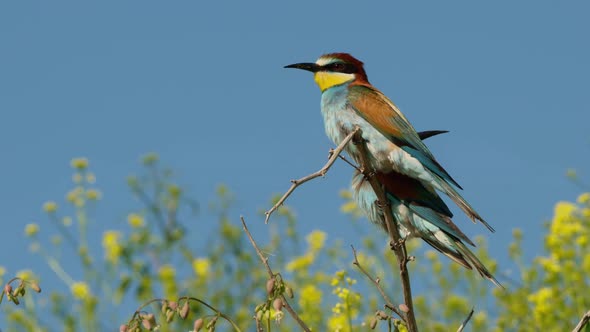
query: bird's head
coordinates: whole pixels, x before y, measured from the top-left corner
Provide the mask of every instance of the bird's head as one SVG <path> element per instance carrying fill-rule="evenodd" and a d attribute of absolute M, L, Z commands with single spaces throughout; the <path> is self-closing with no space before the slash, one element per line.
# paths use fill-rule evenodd
<path fill-rule="evenodd" d="M 363 67 L 363 63 L 349 54 L 345 53 L 331 53 L 323 55 L 314 63 L 298 63 L 285 66 L 285 68 L 295 68 L 309 71 L 314 73 L 314 78 L 322 92 L 331 87 L 354 81 L 364 82 L 368 83 L 367 77 Z"/>

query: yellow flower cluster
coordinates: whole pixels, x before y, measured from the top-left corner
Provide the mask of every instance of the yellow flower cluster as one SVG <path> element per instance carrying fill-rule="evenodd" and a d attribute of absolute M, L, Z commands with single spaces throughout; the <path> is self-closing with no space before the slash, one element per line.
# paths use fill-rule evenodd
<path fill-rule="evenodd" d="M 120 257 L 123 251 L 123 247 L 120 242 L 121 238 L 121 233 L 117 231 L 111 231 L 106 231 L 103 236 L 102 244 L 105 252 L 105 256 L 106 260 L 113 264 L 117 264 Z"/>
<path fill-rule="evenodd" d="M 353 328 L 350 323 L 358 317 L 361 301 L 361 294 L 352 291 L 350 287 L 356 284 L 356 280 L 347 276 L 347 271 L 341 270 L 336 272 L 330 283 L 333 288 L 333 294 L 337 295 L 339 300 L 332 308 L 332 314 L 328 321 L 328 326 L 330 331 L 351 331 Z"/>
<path fill-rule="evenodd" d="M 300 294 L 299 298 L 298 303 L 301 309 L 301 318 L 306 322 L 312 326 L 317 325 L 322 319 L 321 305 L 323 297 L 322 291 L 314 284 L 305 284 L 300 290 Z"/>
<path fill-rule="evenodd" d="M 540 289 L 536 292 L 528 296 L 528 300 L 534 307 L 533 314 L 535 318 L 540 324 L 539 325 L 543 326 L 542 322 L 555 310 L 554 305 L 557 295 L 553 288 L 545 287 Z"/>
<path fill-rule="evenodd" d="M 319 251 L 324 247 L 327 235 L 326 234 L 326 233 L 318 230 L 314 230 L 306 236 L 306 240 L 308 244 L 310 251 L 311 251 L 315 253 Z"/>

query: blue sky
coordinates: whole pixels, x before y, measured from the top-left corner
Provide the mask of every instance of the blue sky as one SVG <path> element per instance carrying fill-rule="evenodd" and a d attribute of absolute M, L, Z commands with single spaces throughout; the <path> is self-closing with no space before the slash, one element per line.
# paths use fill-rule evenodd
<path fill-rule="evenodd" d="M 320 93 L 310 74 L 281 68 L 288 63 L 314 61 L 320 54 L 334 51 L 349 52 L 364 61 L 369 80 L 393 100 L 418 129 L 447 129 L 452 133 L 427 141 L 437 158 L 463 187 L 465 196 L 498 231 L 492 236 L 457 212 L 456 222 L 470 235 L 486 234 L 492 256 L 505 259 L 512 227 L 524 228 L 528 255 L 534 255 L 541 247 L 541 224 L 551 217 L 553 205 L 559 200 L 574 200 L 581 190 L 563 176 L 569 167 L 577 168 L 586 179 L 590 156 L 590 84 L 589 3 L 580 1 L 409 2 L 395 1 L 372 5 L 301 1 L 287 6 L 274 2 L 213 2 L 103 1 L 97 2 L 59 1 L 33 2 L 13 1 L 0 4 L 0 149 L 2 156 L 0 195 L 3 235 L 0 244 L 0 262 L 10 275 L 23 268 L 44 269 L 42 259 L 27 253 L 28 242 L 22 232 L 24 225 L 35 220 L 43 225 L 42 202 L 51 199 L 61 201 L 70 184 L 69 160 L 80 155 L 89 158 L 104 196 L 103 208 L 95 227 L 99 231 L 122 226 L 129 207 L 140 206 L 131 200 L 125 184 L 125 176 L 138 170 L 138 157 L 153 150 L 179 174 L 181 181 L 203 204 L 212 199 L 215 184 L 226 183 L 238 196 L 234 219 L 243 213 L 259 232 L 266 231 L 256 211 L 266 207 L 270 195 L 286 190 L 290 179 L 305 175 L 321 167 L 332 144 L 325 136 L 319 109 Z M 325 179 L 305 185 L 288 202 L 296 209 L 302 232 L 321 227 L 332 237 L 354 242 L 354 229 L 339 211 L 338 191 L 348 187 L 352 170 L 340 162 Z"/>

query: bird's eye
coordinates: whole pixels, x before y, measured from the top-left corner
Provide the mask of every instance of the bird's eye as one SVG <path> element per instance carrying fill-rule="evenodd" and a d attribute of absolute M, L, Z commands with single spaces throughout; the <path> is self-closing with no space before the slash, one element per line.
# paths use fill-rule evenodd
<path fill-rule="evenodd" d="M 343 63 L 336 63 L 332 64 L 332 69 L 335 70 L 343 70 L 345 66 L 344 65 Z"/>

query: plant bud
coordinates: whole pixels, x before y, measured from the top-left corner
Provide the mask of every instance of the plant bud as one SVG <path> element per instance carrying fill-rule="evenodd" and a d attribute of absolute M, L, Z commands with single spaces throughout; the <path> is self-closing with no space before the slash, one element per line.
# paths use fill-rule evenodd
<path fill-rule="evenodd" d="M 164 315 L 166 315 L 167 312 L 169 307 L 168 308 L 168 303 L 167 301 L 163 301 L 162 304 L 161 309 L 161 313 Z"/>
<path fill-rule="evenodd" d="M 275 277 L 271 277 L 271 278 L 267 280 L 266 285 L 266 290 L 268 295 L 271 296 L 272 296 L 273 292 L 274 292 L 276 279 Z"/>
<path fill-rule="evenodd" d="M 377 312 L 377 316 L 380 318 L 378 319 L 385 320 L 389 318 L 389 317 L 384 311 L 380 310 L 378 311 Z"/>
<path fill-rule="evenodd" d="M 169 323 L 173 320 L 175 312 L 176 311 L 170 310 L 168 310 L 166 314 L 166 322 Z"/>
<path fill-rule="evenodd" d="M 405 304 L 401 304 L 398 306 L 401 311 L 405 313 L 409 312 L 409 309 L 407 305 Z"/>
<path fill-rule="evenodd" d="M 285 292 L 289 298 L 293 299 L 294 297 L 294 293 L 292 288 L 290 287 L 286 287 L 285 290 Z"/>
<path fill-rule="evenodd" d="M 142 322 L 142 326 L 149 331 L 151 331 L 153 327 L 151 322 L 147 319 L 143 319 Z"/>
<path fill-rule="evenodd" d="M 11 293 L 13 289 L 11 285 L 9 284 L 5 284 L 4 289 L 4 291 L 7 295 L 11 295 Z"/>
<path fill-rule="evenodd" d="M 378 321 L 379 320 L 375 317 L 372 317 L 370 323 L 370 329 L 372 329 L 372 330 L 376 328 Z"/>
<path fill-rule="evenodd" d="M 202 328 L 204 324 L 204 320 L 201 318 L 200 318 L 196 320 L 195 321 L 193 325 L 193 332 L 199 332 Z"/>
<path fill-rule="evenodd" d="M 178 307 L 178 303 L 175 301 L 169 301 L 168 303 L 168 307 L 173 310 L 176 310 Z"/>
<path fill-rule="evenodd" d="M 127 332 L 129 327 L 127 326 L 129 325 L 123 324 L 121 326 L 120 324 L 119 331 L 120 332 Z"/>

